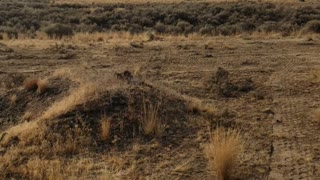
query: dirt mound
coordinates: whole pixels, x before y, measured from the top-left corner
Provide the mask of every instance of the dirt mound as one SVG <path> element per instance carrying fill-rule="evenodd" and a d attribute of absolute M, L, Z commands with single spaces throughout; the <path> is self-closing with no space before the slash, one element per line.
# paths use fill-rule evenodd
<path fill-rule="evenodd" d="M 84 104 L 80 104 L 73 110 L 62 115 L 49 122 L 51 130 L 55 132 L 64 132 L 68 129 L 81 126 L 90 129 L 90 137 L 99 145 L 116 144 L 118 148 L 125 146 L 135 137 L 142 137 L 147 139 L 155 137 L 164 138 L 167 136 L 168 129 L 176 127 L 174 124 L 174 118 L 183 121 L 187 120 L 187 114 L 186 102 L 173 96 L 169 96 L 151 85 L 132 83 L 126 79 L 122 79 L 126 82 L 131 84 L 127 88 L 103 92 L 99 98 L 89 101 Z M 100 135 L 102 130 L 101 125 L 103 116 L 105 116 L 111 121 L 110 130 L 110 134 L 107 143 Z M 146 133 L 144 128 L 154 128 L 151 133 Z M 147 124 L 154 123 L 154 127 L 143 127 L 149 125 Z"/>
<path fill-rule="evenodd" d="M 211 91 L 215 93 L 217 98 L 222 97 L 238 97 L 242 94 L 247 93 L 255 89 L 254 84 L 254 82 L 250 79 L 239 80 L 235 81 L 231 80 L 229 76 L 230 74 L 228 71 L 221 67 L 218 67 L 217 69 L 212 76 L 208 83 L 210 87 L 208 87 Z"/>
<path fill-rule="evenodd" d="M 68 89 L 70 85 L 70 81 L 58 78 L 48 79 L 48 86 L 45 92 L 41 93 L 37 93 L 36 91 L 31 91 L 23 87 L 22 88 L 23 82 L 27 79 L 24 75 L 18 74 L 10 74 L 7 78 L 3 78 L 7 81 L 4 81 L 3 85 L 6 89 L 4 96 L 0 97 L 0 105 L 1 109 L 0 116 L 0 131 L 8 127 L 22 122 L 31 120 L 40 114 L 56 100 L 64 96 Z"/>
<path fill-rule="evenodd" d="M 40 94 L 22 89 L 14 88 L 8 91 L 6 96 L 2 98 L 0 102 L 3 109 L 0 115 L 2 119 L 2 129 L 24 121 L 38 121 L 37 123 L 42 125 L 37 129 L 42 129 L 41 135 L 48 138 L 54 134 L 64 138 L 58 140 L 53 137 L 54 141 L 65 141 L 70 134 L 74 134 L 73 130 L 79 129 L 88 138 L 97 145 L 110 143 L 119 145 L 119 147 L 125 145 L 130 139 L 141 135 L 146 138 L 155 136 L 165 138 L 168 129 L 176 127 L 174 119 L 178 119 L 182 122 L 187 119 L 188 111 L 186 107 L 186 102 L 182 99 L 165 93 L 149 84 L 139 81 L 132 76 L 131 72 L 126 71 L 124 72 L 115 74 L 124 85 L 120 88 L 100 91 L 98 95 L 94 94 L 100 90 L 92 90 L 92 93 L 87 93 L 81 94 L 81 92 L 86 91 L 90 88 L 94 89 L 94 86 L 79 86 L 78 90 L 68 90 L 70 86 L 71 82 L 67 82 L 60 79 L 50 79 L 51 87 L 46 93 Z M 111 121 L 110 126 L 110 137 L 106 143 L 104 138 L 100 136 L 102 130 L 101 125 L 103 116 L 107 117 Z M 83 100 L 78 100 L 80 96 Z M 14 100 L 10 97 L 15 96 Z M 29 141 L 27 137 L 25 141 Z"/>

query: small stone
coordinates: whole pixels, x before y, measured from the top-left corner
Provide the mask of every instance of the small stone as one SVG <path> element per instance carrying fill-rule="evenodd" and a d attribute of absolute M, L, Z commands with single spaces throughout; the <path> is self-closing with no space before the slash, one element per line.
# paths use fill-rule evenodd
<path fill-rule="evenodd" d="M 0 148 L 0 155 L 2 155 L 6 152 L 6 148 Z"/>
<path fill-rule="evenodd" d="M 274 114 L 274 113 L 271 108 L 267 108 L 265 109 L 261 112 L 268 114 Z"/>

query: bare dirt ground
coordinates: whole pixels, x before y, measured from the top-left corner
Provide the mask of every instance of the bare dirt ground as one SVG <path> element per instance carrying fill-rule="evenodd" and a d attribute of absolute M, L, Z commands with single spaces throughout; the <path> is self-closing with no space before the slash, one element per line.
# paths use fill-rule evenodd
<path fill-rule="evenodd" d="M 115 145 L 101 146 L 99 151 L 84 153 L 70 157 L 53 156 L 50 160 L 58 159 L 71 164 L 75 162 L 85 164 L 91 161 L 91 165 L 84 177 L 91 178 L 109 171 L 114 179 L 212 179 L 213 175 L 209 171 L 203 152 L 203 145 L 208 142 L 208 137 L 211 121 L 218 122 L 222 126 L 240 129 L 248 139 L 248 143 L 233 176 L 236 179 L 320 179 L 320 127 L 313 119 L 312 113 L 320 107 L 319 80 L 313 76 L 313 72 L 320 70 L 319 54 L 320 50 L 320 42 L 318 38 L 305 38 L 289 37 L 283 38 L 258 36 L 220 37 L 171 37 L 165 36 L 157 40 L 145 42 L 141 48 L 132 47 L 129 39 L 116 39 L 87 42 L 71 40 L 21 40 L 3 41 L 0 45 L 0 78 L 2 82 L 1 94 L 0 132 L 3 133 L 12 127 L 24 122 L 21 118 L 26 111 L 39 111 L 36 117 L 53 103 L 67 95 L 69 86 L 76 86 L 76 83 L 61 82 L 55 79 L 49 81 L 52 87 L 57 87 L 46 95 L 37 95 L 17 89 L 23 84 L 21 80 L 15 88 L 8 88 L 6 83 L 14 75 L 45 77 L 49 76 L 59 69 L 76 69 L 83 72 L 78 78 L 120 72 L 127 70 L 131 72 L 139 72 L 137 78 L 161 88 L 202 101 L 211 106 L 224 115 L 217 117 L 205 117 L 188 111 L 186 119 L 178 114 L 170 118 L 171 123 L 161 138 L 148 138 L 134 137 L 125 141 L 126 145 Z M 249 83 L 250 89 L 240 90 L 230 97 L 218 97 L 208 88 L 210 80 L 218 66 L 230 72 L 230 81 L 237 85 Z M 9 99 L 15 93 L 23 93 L 27 100 L 17 100 L 17 106 L 8 105 Z M 0 150 L 2 163 L 13 148 L 6 146 Z M 13 177 L 14 170 L 2 167 L 1 171 L 7 171 L 7 177 Z M 20 162 L 20 165 L 26 164 L 33 159 L 29 157 Z"/>

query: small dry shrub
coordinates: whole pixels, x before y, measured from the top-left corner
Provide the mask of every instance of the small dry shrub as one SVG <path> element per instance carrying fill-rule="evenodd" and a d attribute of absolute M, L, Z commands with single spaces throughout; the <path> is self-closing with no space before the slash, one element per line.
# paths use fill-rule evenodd
<path fill-rule="evenodd" d="M 104 114 L 101 119 L 100 125 L 101 129 L 101 133 L 100 135 L 102 136 L 100 136 L 102 140 L 106 141 L 107 140 L 110 138 L 111 128 L 111 118 L 109 118 Z"/>
<path fill-rule="evenodd" d="M 209 166 L 214 173 L 215 171 L 216 178 L 219 180 L 228 179 L 236 165 L 238 160 L 239 154 L 243 152 L 245 141 L 242 137 L 239 131 L 235 130 L 230 130 L 218 129 L 212 134 L 210 143 L 205 147 L 204 152 L 209 161 Z"/>

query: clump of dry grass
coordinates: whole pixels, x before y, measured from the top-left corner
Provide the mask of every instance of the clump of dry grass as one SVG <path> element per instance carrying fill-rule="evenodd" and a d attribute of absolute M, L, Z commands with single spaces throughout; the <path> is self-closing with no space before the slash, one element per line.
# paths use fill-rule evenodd
<path fill-rule="evenodd" d="M 142 108 L 143 113 L 141 119 L 141 126 L 145 135 L 149 135 L 154 134 L 158 136 L 162 134 L 163 130 L 163 128 L 161 124 L 161 120 L 158 117 L 159 105 L 160 105 L 159 103 L 155 104 L 155 105 L 148 101 L 143 101 Z"/>
<path fill-rule="evenodd" d="M 37 91 L 38 94 L 41 94 L 47 91 L 49 87 L 49 85 L 48 80 L 44 79 L 33 78 L 31 79 L 27 79 L 25 80 L 23 85 L 25 90 L 30 91 Z"/>
<path fill-rule="evenodd" d="M 14 94 L 10 96 L 9 99 L 10 103 L 13 105 L 15 105 L 17 101 L 17 99 L 18 99 L 16 94 Z"/>
<path fill-rule="evenodd" d="M 23 85 L 24 89 L 26 89 L 28 91 L 33 91 L 37 90 L 38 86 L 38 84 L 37 84 L 39 79 L 33 78 L 31 79 L 27 79 L 25 80 Z"/>
<path fill-rule="evenodd" d="M 212 105 L 211 104 L 203 103 L 201 100 L 192 98 L 185 98 L 187 102 L 187 108 L 189 112 L 197 114 L 201 114 L 208 118 L 213 118 L 218 116 L 218 109 Z"/>
<path fill-rule="evenodd" d="M 230 176 L 232 171 L 235 167 L 240 153 L 242 153 L 244 148 L 245 142 L 239 131 L 235 130 L 230 130 L 218 129 L 212 134 L 210 143 L 205 147 L 204 151 L 209 161 L 209 166 L 211 170 L 215 172 L 216 178 L 219 180 L 228 179 Z"/>
<path fill-rule="evenodd" d="M 49 84 L 47 80 L 43 80 L 39 79 L 37 82 L 37 93 L 40 94 L 41 94 L 47 91 L 49 87 Z"/>
<path fill-rule="evenodd" d="M 101 118 L 100 126 L 101 128 L 101 133 L 100 135 L 101 139 L 105 141 L 109 139 L 110 138 L 111 128 L 111 118 L 109 118 L 104 114 Z"/>

